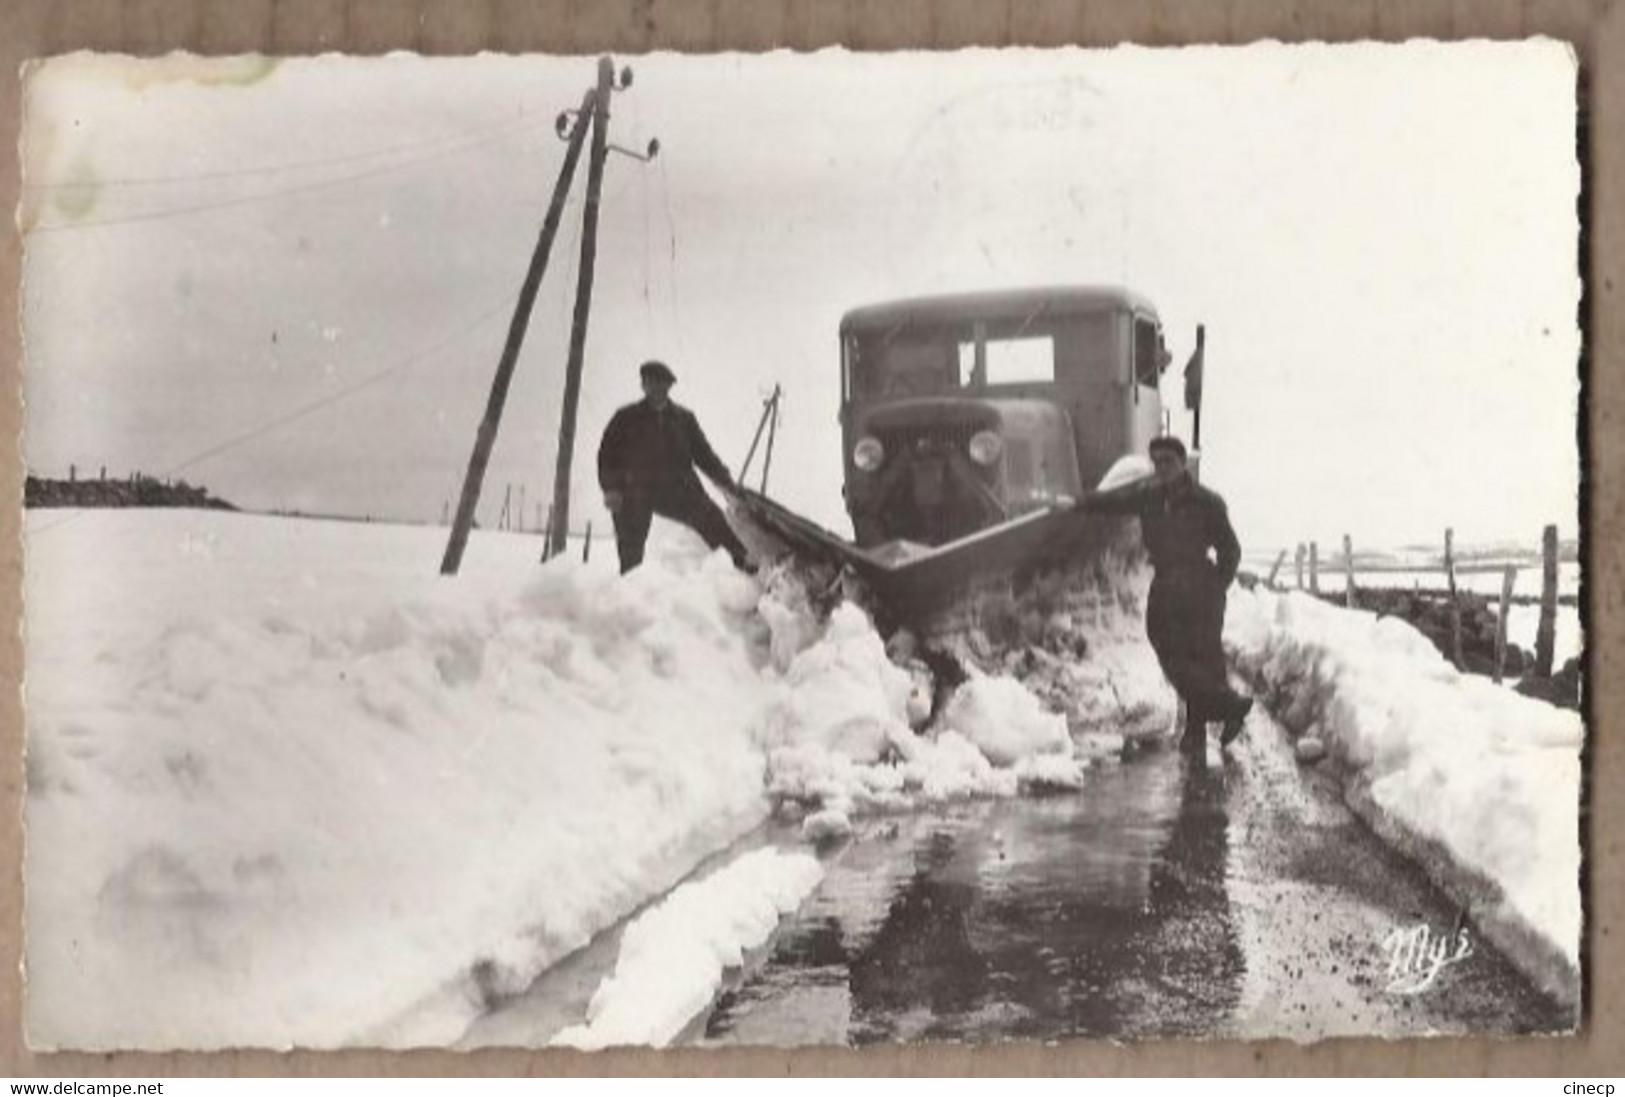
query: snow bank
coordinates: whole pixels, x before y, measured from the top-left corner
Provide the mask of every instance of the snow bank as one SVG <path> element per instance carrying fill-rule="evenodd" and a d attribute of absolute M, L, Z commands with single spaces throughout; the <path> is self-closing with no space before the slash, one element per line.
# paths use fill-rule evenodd
<path fill-rule="evenodd" d="M 685 532 L 658 525 L 646 566 L 623 579 L 605 550 L 591 566 L 566 557 L 537 569 L 534 537 L 479 533 L 456 579 L 436 575 L 444 531 L 182 511 L 30 512 L 25 583 L 27 1027 L 38 1047 L 139 1048 L 450 1043 L 476 1012 L 673 886 L 788 800 L 803 806 L 810 841 L 840 839 L 857 813 L 1044 788 L 1085 789 L 1089 767 L 1110 763 L 1128 735 L 1165 732 L 1174 707 L 1139 620 L 1146 572 L 1121 554 L 981 613 L 963 641 L 969 675 L 929 728 L 931 676 L 896 643 L 895 662 L 861 610 L 841 605 L 822 623 L 793 574 L 747 579 Z M 1298 597 L 1235 593 L 1226 629 L 1234 657 L 1293 732 L 1316 738 L 1356 776 L 1356 803 L 1418 847 L 1437 848 L 1494 894 L 1472 907 L 1482 926 L 1538 942 L 1572 986 L 1578 945 L 1578 717 L 1453 672 L 1414 630 Z M 578 1043 L 669 1039 L 727 966 L 815 884 L 808 856 L 745 858 L 639 919 Z"/>
<path fill-rule="evenodd" d="M 484 994 L 515 988 L 766 817 L 758 722 L 776 693 L 761 669 L 768 640 L 754 584 L 681 538 L 628 579 L 563 558 L 538 570 L 534 538 L 477 537 L 459 579 L 435 574 L 444 532 L 185 512 L 85 513 L 65 525 L 60 512 L 31 514 L 27 587 L 27 941 L 29 1038 L 38 1046 L 161 1048 L 439 1042 L 457 1035 Z"/>
<path fill-rule="evenodd" d="M 589 1005 L 587 1022 L 560 1032 L 553 1044 L 588 1049 L 628 1045 L 665 1046 L 712 1003 L 726 970 L 742 965 L 746 951 L 765 943 L 782 914 L 795 910 L 823 877 L 817 858 L 805 852 L 786 853 L 770 848 L 747 853 L 704 879 L 682 885 L 625 928 L 615 971 L 600 984 Z"/>
<path fill-rule="evenodd" d="M 1049 708 L 1024 682 L 1006 673 L 976 673 L 955 690 L 932 727 L 914 730 L 929 707 L 930 683 L 917 663 L 912 671 L 887 660 L 882 642 L 860 610 L 844 604 L 835 610 L 825 633 L 798 654 L 786 668 L 781 699 L 767 718 L 768 784 L 775 797 L 804 804 L 809 810 L 804 829 L 815 840 L 846 833 L 853 813 L 905 810 L 927 804 L 974 797 L 1013 796 L 1025 789 L 1081 787 L 1090 762 L 1122 749 L 1121 735 L 1074 738 L 1066 717 Z M 1105 699 L 1091 696 L 1083 706 L 1104 720 Z M 1099 668 L 1079 668 L 1080 677 L 1105 673 Z M 1110 707 L 1119 716 L 1125 710 L 1114 695 Z"/>
<path fill-rule="evenodd" d="M 1177 701 L 1145 636 L 1143 612 L 1151 575 L 1132 532 L 1087 567 L 1048 577 L 1014 598 L 988 600 L 979 609 L 974 625 L 958 643 L 965 661 L 990 673 L 1013 676 L 1049 710 L 1064 714 L 1073 737 L 1091 756 L 1106 757 L 1120 749 L 1125 738 L 1164 737 L 1174 721 Z"/>
<path fill-rule="evenodd" d="M 1535 701 L 1476 676 L 1459 674 L 1420 633 L 1402 621 L 1333 607 L 1305 595 L 1237 591 L 1231 597 L 1224 638 L 1231 655 L 1290 734 L 1319 740 L 1351 776 L 1351 803 L 1382 833 L 1417 857 L 1433 878 L 1462 901 L 1480 927 L 1551 991 L 1571 1000 L 1578 995 L 1581 922 L 1578 811 L 1584 729 L 1578 714 Z"/>
<path fill-rule="evenodd" d="M 437 575 L 445 531 L 186 511 L 30 512 L 26 598 L 28 1032 L 41 1048 L 406 1045 L 454 1041 L 474 1014 L 674 885 L 789 799 L 806 806 L 809 840 L 840 838 L 856 812 L 1083 784 L 1087 768 L 1123 744 L 1088 723 L 1124 706 L 1120 683 L 1091 679 L 1130 648 L 1106 642 L 1098 665 L 1044 679 L 1079 721 L 1073 730 L 999 668 L 972 677 L 928 730 L 932 683 L 922 664 L 896 665 L 865 615 L 847 604 L 821 622 L 792 573 L 746 578 L 684 531 L 658 523 L 644 568 L 620 578 L 606 545 L 590 567 L 564 556 L 539 569 L 534 537 L 476 534 L 457 578 Z M 1095 592 L 1096 603 L 1072 602 L 1049 650 L 1078 650 L 1092 619 L 1120 621 L 1111 596 Z"/>
<path fill-rule="evenodd" d="M 822 638 L 793 657 L 784 676 L 780 702 L 771 714 L 765 731 L 769 746 L 794 745 L 838 753 L 857 762 L 877 762 L 893 738 L 910 734 L 906 710 L 913 683 L 908 673 L 888 660 L 883 642 L 861 610 L 845 602 L 834 609 Z"/>
<path fill-rule="evenodd" d="M 1017 681 L 1007 677 L 973 679 L 954 693 L 943 717 L 946 725 L 962 732 L 993 765 L 1011 766 L 1030 755 L 1070 752 L 1072 745 L 1064 717 L 1043 709 L 1037 699 Z"/>

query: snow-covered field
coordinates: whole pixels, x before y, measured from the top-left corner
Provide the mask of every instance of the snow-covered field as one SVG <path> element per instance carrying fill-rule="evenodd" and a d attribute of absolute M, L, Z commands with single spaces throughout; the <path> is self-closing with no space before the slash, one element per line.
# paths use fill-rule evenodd
<path fill-rule="evenodd" d="M 606 543 L 587 567 L 573 555 L 536 567 L 536 538 L 477 533 L 456 579 L 437 575 L 444 530 L 183 511 L 53 511 L 28 514 L 26 600 L 28 1031 L 35 1045 L 103 1048 L 447 1043 L 489 997 L 509 992 L 670 886 L 764 820 L 775 797 L 804 806 L 810 839 L 842 831 L 849 812 L 1082 781 L 1091 756 L 1026 692 L 996 675 L 967 683 L 932 736 L 914 734 L 929 709 L 929 681 L 892 662 L 864 614 L 845 606 L 820 623 L 792 578 L 746 579 L 684 532 L 658 523 L 647 566 L 621 580 Z"/>
<path fill-rule="evenodd" d="M 1232 658 L 1294 737 L 1318 740 L 1349 773 L 1351 803 L 1379 833 L 1417 859 L 1518 964 L 1547 989 L 1569 1000 L 1578 1000 L 1581 923 L 1579 802 L 1584 728 L 1579 714 L 1521 696 L 1488 680 L 1457 672 L 1420 633 L 1401 621 L 1327 605 L 1306 595 L 1232 591 L 1224 640 Z"/>

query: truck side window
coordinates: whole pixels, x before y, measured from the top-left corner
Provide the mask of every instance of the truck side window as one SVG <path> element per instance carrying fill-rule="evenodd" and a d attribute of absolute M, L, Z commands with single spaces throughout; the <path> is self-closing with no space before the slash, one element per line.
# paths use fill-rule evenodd
<path fill-rule="evenodd" d="M 1134 353 L 1134 373 L 1137 384 L 1154 388 L 1158 386 L 1160 374 L 1160 343 L 1156 326 L 1152 321 L 1137 318 L 1135 322 Z"/>

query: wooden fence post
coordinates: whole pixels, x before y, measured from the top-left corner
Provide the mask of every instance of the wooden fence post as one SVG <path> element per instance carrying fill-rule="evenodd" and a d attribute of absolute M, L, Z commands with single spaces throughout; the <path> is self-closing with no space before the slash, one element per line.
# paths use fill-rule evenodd
<path fill-rule="evenodd" d="M 1310 593 L 1319 595 L 1318 553 L 1318 542 L 1311 541 L 1309 545 L 1309 563 Z"/>
<path fill-rule="evenodd" d="M 1450 603 L 1452 634 L 1452 661 L 1458 670 L 1464 667 L 1462 645 L 1461 612 L 1456 583 L 1453 552 L 1453 529 L 1447 528 L 1445 532 L 1445 555 L 1444 559 Z"/>
<path fill-rule="evenodd" d="M 1548 524 L 1543 531 L 1543 563 L 1541 600 L 1535 647 L 1535 675 L 1549 678 L 1553 670 L 1555 639 L 1555 626 L 1558 596 L 1558 549 L 1557 526 Z"/>
<path fill-rule="evenodd" d="M 1286 549 L 1281 549 L 1271 569 L 1265 585 L 1269 589 L 1276 589 L 1277 577 L 1286 556 Z"/>
<path fill-rule="evenodd" d="M 1497 620 L 1493 681 L 1499 685 L 1503 677 L 1507 642 L 1508 622 L 1513 591 L 1516 578 L 1516 569 L 1510 565 L 1504 568 L 1500 603 Z"/>
<path fill-rule="evenodd" d="M 1303 590 L 1305 585 L 1304 573 L 1305 561 L 1305 546 L 1301 543 L 1297 543 L 1295 550 L 1295 561 L 1296 585 L 1298 590 Z"/>
<path fill-rule="evenodd" d="M 554 508 L 550 505 L 548 509 L 546 523 L 544 529 L 544 542 L 541 561 L 545 563 L 554 555 L 553 547 L 554 543 L 553 527 L 554 523 Z M 562 537 L 558 543 L 562 544 Z"/>
<path fill-rule="evenodd" d="M 1343 540 L 1343 547 L 1345 567 L 1345 604 L 1347 608 L 1356 608 L 1356 603 L 1352 545 L 1350 535 L 1345 533 Z"/>

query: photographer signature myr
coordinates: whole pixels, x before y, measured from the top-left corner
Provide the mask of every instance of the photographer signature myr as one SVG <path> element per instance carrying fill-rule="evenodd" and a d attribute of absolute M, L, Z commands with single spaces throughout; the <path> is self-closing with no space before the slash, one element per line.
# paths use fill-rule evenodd
<path fill-rule="evenodd" d="M 1407 995 L 1418 994 L 1432 986 L 1443 969 L 1471 957 L 1474 953 L 1473 943 L 1466 927 L 1460 927 L 1448 934 L 1437 934 L 1424 922 L 1408 928 L 1397 928 L 1384 939 L 1382 946 L 1388 957 L 1388 992 Z"/>

